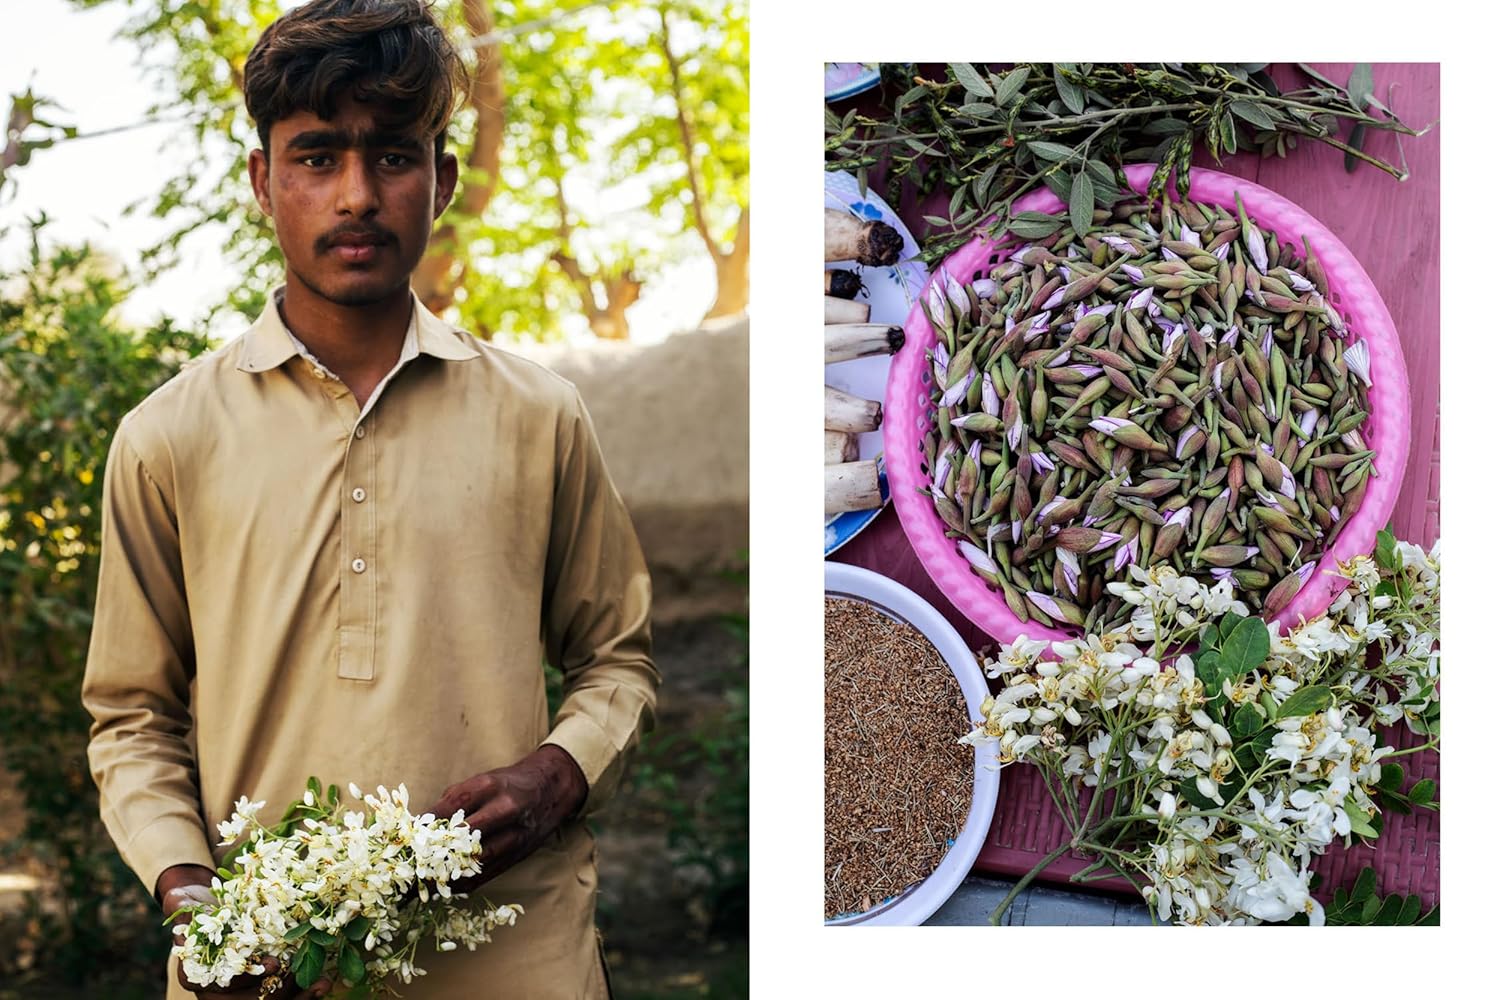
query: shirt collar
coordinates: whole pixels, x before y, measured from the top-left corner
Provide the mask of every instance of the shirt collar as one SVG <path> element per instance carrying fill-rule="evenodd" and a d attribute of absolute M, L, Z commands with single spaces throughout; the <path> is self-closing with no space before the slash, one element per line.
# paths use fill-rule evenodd
<path fill-rule="evenodd" d="M 275 290 L 259 317 L 242 338 L 237 370 L 254 373 L 274 369 L 299 354 L 298 345 L 282 321 L 278 307 L 285 291 L 285 285 Z M 457 330 L 437 317 L 413 295 L 414 308 L 407 334 L 408 345 L 414 337 L 417 353 L 425 353 L 444 360 L 461 361 L 480 356 L 479 352 L 463 341 Z"/>

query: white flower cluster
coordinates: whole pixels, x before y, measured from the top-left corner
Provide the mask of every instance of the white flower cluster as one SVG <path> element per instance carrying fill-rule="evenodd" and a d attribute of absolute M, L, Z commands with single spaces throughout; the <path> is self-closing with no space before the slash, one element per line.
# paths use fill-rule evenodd
<path fill-rule="evenodd" d="M 986 673 L 1003 684 L 962 742 L 994 748 L 999 765 L 1025 760 L 1042 768 L 1074 833 L 1087 842 L 1093 831 L 1137 830 L 1132 852 L 1111 834 L 1101 836 L 1111 867 L 1135 881 L 1160 918 L 1189 923 L 1249 923 L 1284 920 L 1303 912 L 1313 924 L 1323 923 L 1323 910 L 1309 892 L 1309 862 L 1335 839 L 1365 829 L 1378 808 L 1370 795 L 1390 747 L 1377 747 L 1374 725 L 1421 718 L 1436 698 L 1440 551 L 1396 543 L 1398 588 L 1365 556 L 1340 566 L 1351 582 L 1325 615 L 1280 634 L 1274 622 L 1267 630 L 1269 652 L 1254 670 L 1221 679 L 1218 691 L 1206 691 L 1190 654 L 1168 654 L 1198 640 L 1205 626 L 1248 613 L 1223 579 L 1211 588 L 1164 565 L 1132 569 L 1133 584 L 1110 583 L 1110 589 L 1137 608 L 1124 630 L 1054 644 L 1020 637 L 985 662 Z M 1106 810 L 1096 818 L 1073 794 L 1079 785 L 1092 787 Z M 1366 665 L 1366 648 L 1379 646 L 1379 664 Z"/>
<path fill-rule="evenodd" d="M 410 813 L 408 791 L 403 784 L 393 792 L 382 786 L 361 798 L 368 812 L 343 811 L 308 791 L 294 814 L 303 818 L 282 836 L 256 819 L 265 803 L 240 798 L 230 819 L 218 825 L 223 844 L 232 844 L 249 830 L 248 840 L 235 857 L 233 877 L 211 883 L 218 906 L 197 908 L 173 952 L 191 983 L 224 987 L 238 974 L 264 974 L 263 959 L 274 957 L 289 977 L 298 948 L 317 947 L 313 960 L 323 956 L 336 970 L 349 968 L 334 961 L 340 951 L 353 952 L 359 980 L 379 987 L 384 979 L 397 978 L 405 984 L 426 973 L 413 962 L 417 945 L 431 934 L 442 951 L 489 942 L 491 928 L 514 923 L 522 908 L 506 904 L 472 912 L 459 904 L 466 897 L 451 890 L 455 880 L 479 874 L 480 832 L 465 825 L 461 811 L 450 820 Z M 361 791 L 351 783 L 348 790 L 358 801 Z"/>

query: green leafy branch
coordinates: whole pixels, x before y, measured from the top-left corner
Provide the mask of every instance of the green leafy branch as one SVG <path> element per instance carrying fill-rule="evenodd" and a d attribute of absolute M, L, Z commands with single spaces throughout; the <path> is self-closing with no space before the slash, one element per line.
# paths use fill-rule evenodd
<path fill-rule="evenodd" d="M 885 168 L 890 203 L 899 204 L 904 186 L 924 195 L 940 190 L 951 192 L 947 214 L 928 221 L 948 231 L 924 246 L 923 259 L 939 260 L 987 223 L 991 234 L 1004 230 L 1015 198 L 1043 184 L 1069 206 L 1076 226 L 1095 209 L 1108 209 L 1131 193 L 1122 168 L 1128 163 L 1156 163 L 1147 196 L 1160 201 L 1174 177 L 1178 196 L 1186 197 L 1189 167 L 1196 149 L 1206 148 L 1215 161 L 1244 149 L 1284 157 L 1300 138 L 1319 141 L 1344 151 L 1347 165 L 1370 164 L 1401 180 L 1408 176 L 1405 163 L 1391 164 L 1362 151 L 1364 136 L 1372 129 L 1416 137 L 1429 129 L 1411 129 L 1374 95 L 1369 64 L 1357 65 L 1348 85 L 1341 88 L 1306 66 L 1299 67 L 1314 84 L 1282 93 L 1263 64 L 1149 64 L 1033 63 L 999 71 L 958 63 L 947 66 L 947 80 L 928 80 L 900 64 L 882 67 L 886 85 L 899 93 L 887 114 L 827 116 L 825 158 L 827 169 L 853 171 L 864 187 L 872 170 Z M 1347 142 L 1337 136 L 1344 122 L 1354 128 Z"/>

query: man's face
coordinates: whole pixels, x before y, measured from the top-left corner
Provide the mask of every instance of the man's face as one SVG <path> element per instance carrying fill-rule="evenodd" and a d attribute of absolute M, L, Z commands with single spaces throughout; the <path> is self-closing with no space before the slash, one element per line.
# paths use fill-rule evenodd
<path fill-rule="evenodd" d="M 414 128 L 394 128 L 377 121 L 379 106 L 360 103 L 347 95 L 338 103 L 333 119 L 324 121 L 311 111 L 298 112 L 271 125 L 268 150 L 251 152 L 249 166 L 257 202 L 272 219 L 288 268 L 288 283 L 297 282 L 327 301 L 348 307 L 374 304 L 403 293 L 425 249 L 435 218 L 447 207 L 456 185 L 457 161 L 450 153 L 435 163 L 433 140 Z"/>

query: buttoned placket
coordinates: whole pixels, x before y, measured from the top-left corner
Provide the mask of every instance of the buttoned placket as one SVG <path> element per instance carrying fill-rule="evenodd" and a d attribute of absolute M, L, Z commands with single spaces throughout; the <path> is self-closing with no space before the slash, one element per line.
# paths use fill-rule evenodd
<path fill-rule="evenodd" d="M 340 475 L 339 637 L 337 674 L 340 678 L 368 682 L 374 681 L 374 662 L 378 629 L 380 552 L 378 548 L 376 505 L 371 489 L 377 464 L 377 439 L 368 416 L 375 397 L 371 396 L 362 414 L 349 388 L 332 373 L 320 374 L 320 369 L 309 360 L 309 367 L 336 410 L 347 431 L 344 439 L 345 453 Z"/>

